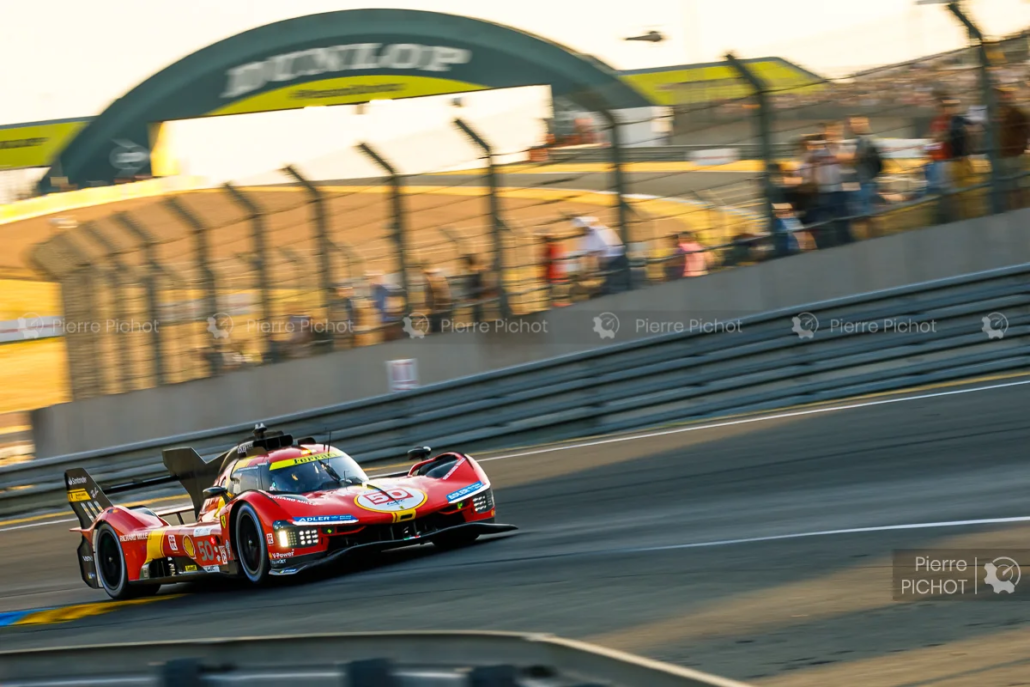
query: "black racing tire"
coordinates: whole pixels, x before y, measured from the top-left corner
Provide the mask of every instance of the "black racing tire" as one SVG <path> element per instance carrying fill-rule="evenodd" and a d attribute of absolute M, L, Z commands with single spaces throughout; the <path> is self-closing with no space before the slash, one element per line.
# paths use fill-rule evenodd
<path fill-rule="evenodd" d="M 434 546 L 442 550 L 447 551 L 461 548 L 474 544 L 480 533 L 472 532 L 457 532 L 446 534 L 433 539 Z"/>
<path fill-rule="evenodd" d="M 157 584 L 129 583 L 125 558 L 117 532 L 108 523 L 101 523 L 94 532 L 94 556 L 98 579 L 102 588 L 114 600 L 126 600 L 155 595 L 161 586 Z"/>
<path fill-rule="evenodd" d="M 234 541 L 235 551 L 241 572 L 251 584 L 260 585 L 268 581 L 271 566 L 264 534 L 262 530 L 261 522 L 253 507 L 245 502 L 238 507 L 239 511 L 236 515 L 234 529 Z"/>

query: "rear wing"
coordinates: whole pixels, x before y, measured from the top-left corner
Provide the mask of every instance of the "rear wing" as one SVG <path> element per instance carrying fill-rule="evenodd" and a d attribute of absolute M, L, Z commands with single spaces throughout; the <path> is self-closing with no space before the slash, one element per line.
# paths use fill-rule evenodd
<path fill-rule="evenodd" d="M 68 501 L 80 524 L 83 529 L 89 528 L 105 509 L 112 507 L 111 502 L 85 469 L 81 468 L 73 468 L 65 471 L 64 478 Z"/>

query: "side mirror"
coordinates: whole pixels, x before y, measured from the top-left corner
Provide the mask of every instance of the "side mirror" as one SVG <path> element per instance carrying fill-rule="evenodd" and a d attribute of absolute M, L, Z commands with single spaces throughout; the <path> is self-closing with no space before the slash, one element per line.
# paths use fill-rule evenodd
<path fill-rule="evenodd" d="M 409 460 L 416 461 L 424 460 L 426 458 L 430 456 L 432 449 L 428 445 L 411 449 L 407 453 Z"/>
<path fill-rule="evenodd" d="M 215 486 L 209 487 L 203 490 L 203 494 L 209 498 L 224 497 L 228 499 L 229 492 L 225 486 Z"/>

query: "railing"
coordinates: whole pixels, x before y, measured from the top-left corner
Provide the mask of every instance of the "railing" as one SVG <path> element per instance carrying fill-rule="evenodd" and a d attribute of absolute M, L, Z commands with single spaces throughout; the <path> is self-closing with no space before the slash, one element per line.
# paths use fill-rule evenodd
<path fill-rule="evenodd" d="M 253 418 L 271 425 L 286 426 L 299 435 L 333 432 L 333 438 L 360 462 L 398 457 L 416 443 L 469 450 L 628 430 L 667 423 L 823 401 L 1030 367 L 1030 264 L 1022 265 L 802 306 L 728 322 L 717 332 L 668 334 L 442 383 L 410 391 L 273 418 Z M 159 450 L 176 445 L 191 445 L 206 456 L 231 448 L 252 426 L 239 425 L 0 467 L 0 513 L 12 513 L 64 502 L 63 470 L 74 465 L 87 468 L 102 482 L 138 480 L 164 475 Z M 820 330 L 807 315 L 813 314 L 824 324 Z"/>
<path fill-rule="evenodd" d="M 269 680 L 273 672 L 276 683 L 299 686 L 344 684 L 354 687 L 500 687 L 603 684 L 618 687 L 747 687 L 742 683 L 580 642 L 539 634 L 457 631 L 453 632 L 397 632 L 302 635 L 154 642 L 0 652 L 0 682 L 9 687 L 33 687 L 72 675 L 76 685 L 151 685 L 156 683 L 168 687 L 189 687 Z"/>

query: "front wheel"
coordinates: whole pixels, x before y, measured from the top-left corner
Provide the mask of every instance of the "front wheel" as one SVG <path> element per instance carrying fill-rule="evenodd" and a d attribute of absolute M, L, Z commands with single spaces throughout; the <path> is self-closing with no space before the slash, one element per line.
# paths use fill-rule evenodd
<path fill-rule="evenodd" d="M 240 510 L 236 518 L 235 527 L 235 547 L 241 570 L 250 582 L 256 584 L 262 584 L 267 581 L 270 569 L 270 562 L 264 536 L 259 518 L 253 508 L 248 504 L 244 503 L 239 506 Z"/>
<path fill-rule="evenodd" d="M 95 558 L 97 573 L 102 587 L 111 598 L 117 600 L 125 600 L 153 595 L 159 590 L 160 585 L 132 583 L 128 581 L 127 567 L 118 535 L 108 523 L 100 523 L 95 532 Z"/>

